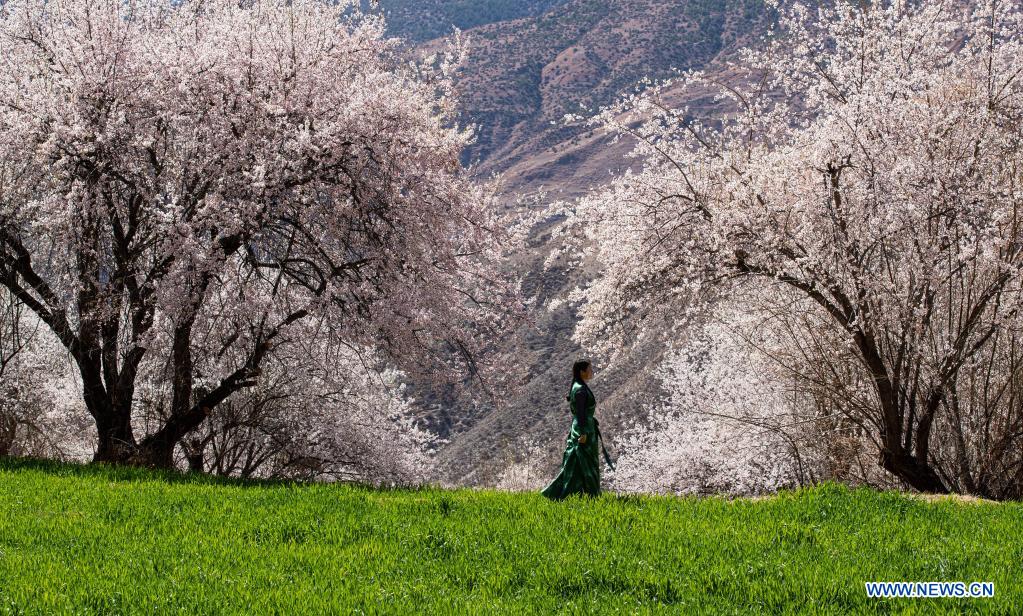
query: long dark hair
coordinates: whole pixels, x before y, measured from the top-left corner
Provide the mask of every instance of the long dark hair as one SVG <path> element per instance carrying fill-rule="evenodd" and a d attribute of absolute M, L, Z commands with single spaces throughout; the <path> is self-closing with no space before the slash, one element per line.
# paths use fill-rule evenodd
<path fill-rule="evenodd" d="M 570 385 L 569 395 L 565 397 L 567 401 L 571 399 L 571 388 L 577 382 L 581 384 L 588 389 L 588 387 L 581 377 L 582 373 L 592 364 L 589 360 L 581 359 L 574 362 L 573 367 L 573 375 L 572 382 Z"/>

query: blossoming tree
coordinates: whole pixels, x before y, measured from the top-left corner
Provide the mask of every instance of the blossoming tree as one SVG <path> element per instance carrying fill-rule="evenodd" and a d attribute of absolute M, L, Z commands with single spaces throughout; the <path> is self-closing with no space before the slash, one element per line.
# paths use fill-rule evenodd
<path fill-rule="evenodd" d="M 281 346 L 309 333 L 379 350 L 404 368 L 447 374 L 483 371 L 478 352 L 485 339 L 465 324 L 499 324 L 509 299 L 489 268 L 505 232 L 491 218 L 487 192 L 471 183 L 458 157 L 472 135 L 454 126 L 451 77 L 458 60 L 447 56 L 414 63 L 403 60 L 378 19 L 358 13 L 358 1 L 211 0 L 168 3 L 156 0 L 15 0 L 0 7 L 0 282 L 51 329 L 72 357 L 81 376 L 84 400 L 99 432 L 95 460 L 168 466 L 176 445 L 234 393 L 257 384 L 264 361 Z M 139 374 L 159 370 L 170 373 L 169 410 L 163 420 L 140 431 L 132 420 Z"/>
<path fill-rule="evenodd" d="M 415 425 L 413 405 L 394 370 L 388 369 L 367 350 L 356 350 L 322 337 L 310 336 L 268 356 L 258 384 L 237 393 L 216 407 L 202 425 L 184 438 L 180 451 L 190 470 L 245 477 L 265 477 L 414 483 L 428 480 L 432 465 L 428 454 L 436 435 Z M 168 399 L 165 380 L 160 388 L 142 399 L 159 405 Z M 146 409 L 155 416 L 165 411 L 157 406 Z"/>
<path fill-rule="evenodd" d="M 0 455 L 24 455 L 49 458 L 76 459 L 81 458 L 83 435 L 90 435 L 90 427 L 67 353 L 56 338 L 35 315 L 5 289 L 0 288 Z"/>
<path fill-rule="evenodd" d="M 579 336 L 623 349 L 630 325 L 698 310 L 738 285 L 755 286 L 794 332 L 790 345 L 814 371 L 802 373 L 804 387 L 874 435 L 882 467 L 916 489 L 935 492 L 960 491 L 1005 498 L 1023 495 L 1023 410 L 1019 405 L 1023 238 L 1023 15 L 1018 4 L 998 1 L 970 4 L 934 0 L 846 3 L 813 11 L 799 4 L 779 6 L 780 28 L 762 47 L 746 52 L 725 78 L 693 72 L 606 109 L 592 121 L 635 138 L 643 169 L 625 174 L 579 204 L 577 221 L 585 225 L 594 251 L 608 269 L 589 291 Z M 734 110 L 727 117 L 704 121 L 663 101 L 671 88 L 710 88 Z"/>

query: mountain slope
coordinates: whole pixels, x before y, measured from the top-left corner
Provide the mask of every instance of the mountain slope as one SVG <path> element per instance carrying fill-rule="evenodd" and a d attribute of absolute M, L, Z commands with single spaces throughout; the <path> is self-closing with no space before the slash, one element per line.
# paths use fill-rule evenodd
<path fill-rule="evenodd" d="M 674 70 L 701 69 L 748 40 L 767 15 L 760 0 L 686 0 L 671 2 L 652 0 L 568 0 L 539 15 L 492 23 L 467 31 L 473 43 L 473 58 L 461 82 L 465 118 L 480 125 L 480 139 L 470 155 L 488 171 L 505 171 L 522 161 L 550 151 L 582 134 L 584 129 L 562 125 L 563 115 L 607 104 L 645 78 L 659 79 L 671 75 Z M 537 178 L 525 178 L 511 190 L 531 187 Z"/>
<path fill-rule="evenodd" d="M 539 15 L 568 0 L 383 0 L 379 3 L 386 20 L 390 34 L 401 37 L 414 44 L 420 44 L 433 39 L 450 35 L 454 28 L 464 30 L 488 24 Z"/>
<path fill-rule="evenodd" d="M 466 2 L 434 0 L 414 4 L 406 0 L 382 0 L 393 33 L 418 43 L 423 53 L 437 49 L 443 41 L 423 39 L 470 23 L 471 58 L 460 79 L 463 120 L 479 126 L 479 139 L 467 156 L 483 174 L 501 172 L 505 202 L 513 204 L 521 197 L 542 188 L 548 192 L 547 199 L 576 197 L 600 184 L 631 162 L 625 155 L 632 146 L 626 139 L 612 145 L 606 135 L 560 121 L 565 114 L 606 104 L 632 89 L 641 79 L 670 77 L 674 69 L 721 70 L 721 60 L 762 34 L 770 14 L 761 0 L 534 0 L 520 3 L 482 2 L 476 12 Z M 570 418 L 563 402 L 572 360 L 588 354 L 570 339 L 576 323 L 575 306 L 554 304 L 595 275 L 595 265 L 561 266 L 545 272 L 541 264 L 561 241 L 552 232 L 559 220 L 553 219 L 536 229 L 529 247 L 514 259 L 516 269 L 525 276 L 524 292 L 536 302 L 536 328 L 524 327 L 500 344 L 507 354 L 527 365 L 523 388 L 506 394 L 502 407 L 482 410 L 462 401 L 429 396 L 425 421 L 451 440 L 440 452 L 439 480 L 449 484 L 493 485 L 509 464 L 526 461 L 529 443 L 541 444 L 542 467 L 555 472 Z M 601 425 L 614 451 L 614 435 L 634 420 L 642 420 L 660 393 L 660 384 L 653 370 L 666 349 L 651 342 L 647 348 L 630 349 L 631 359 L 614 370 L 604 370 L 602 358 L 594 357 L 598 373 L 594 382 Z M 691 93 L 671 101 L 712 112 L 713 100 Z"/>

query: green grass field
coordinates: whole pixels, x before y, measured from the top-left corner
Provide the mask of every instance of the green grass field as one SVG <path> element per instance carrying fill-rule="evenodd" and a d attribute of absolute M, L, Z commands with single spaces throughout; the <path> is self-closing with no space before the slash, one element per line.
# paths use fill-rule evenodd
<path fill-rule="evenodd" d="M 759 500 L 612 495 L 550 503 L 539 494 L 429 488 L 378 490 L 363 486 L 226 481 L 212 478 L 0 458 L 0 614 L 165 613 L 645 613 L 1016 613 L 1023 600 L 1019 579 L 1023 558 L 1023 505 L 924 499 L 828 484 Z M 996 586 L 994 599 L 868 599 L 863 585 L 865 581 L 991 581 Z"/>

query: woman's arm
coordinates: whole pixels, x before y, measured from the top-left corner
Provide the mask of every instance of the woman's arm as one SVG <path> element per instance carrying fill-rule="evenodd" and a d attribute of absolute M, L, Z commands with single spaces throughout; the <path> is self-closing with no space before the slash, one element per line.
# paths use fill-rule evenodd
<path fill-rule="evenodd" d="M 575 400 L 575 414 L 580 430 L 584 433 L 588 432 L 589 425 L 588 410 L 588 393 L 585 389 L 581 389 L 576 393 Z"/>

